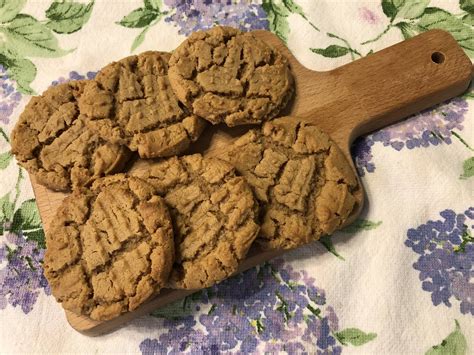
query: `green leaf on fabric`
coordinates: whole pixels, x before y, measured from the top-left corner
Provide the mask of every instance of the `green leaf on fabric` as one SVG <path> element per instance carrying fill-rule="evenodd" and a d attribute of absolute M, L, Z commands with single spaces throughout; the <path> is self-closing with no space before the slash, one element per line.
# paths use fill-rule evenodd
<path fill-rule="evenodd" d="M 37 71 L 36 67 L 29 59 L 20 57 L 18 53 L 16 53 L 10 49 L 2 48 L 0 51 L 0 64 L 5 68 L 6 68 L 10 77 L 17 82 L 18 90 L 23 93 L 30 94 L 34 94 L 34 90 L 30 86 L 31 82 L 35 79 Z"/>
<path fill-rule="evenodd" d="M 426 352 L 426 355 L 462 355 L 466 354 L 467 348 L 467 343 L 465 338 L 461 331 L 461 329 L 457 320 L 455 320 L 455 330 L 451 333 L 438 345 L 434 346 Z"/>
<path fill-rule="evenodd" d="M 260 334 L 265 331 L 265 327 L 261 316 L 260 318 L 253 320 L 250 321 L 250 324 L 254 327 L 256 332 L 259 334 Z"/>
<path fill-rule="evenodd" d="M 0 198 L 0 224 L 2 224 L 7 221 L 11 221 L 13 217 L 14 208 L 14 204 L 10 201 L 10 193 L 7 193 L 7 194 Z"/>
<path fill-rule="evenodd" d="M 418 28 L 414 25 L 410 23 L 404 22 L 400 22 L 395 25 L 395 26 L 400 29 L 404 38 L 404 39 L 408 39 L 418 34 Z"/>
<path fill-rule="evenodd" d="M 462 19 L 463 23 L 471 26 L 474 26 L 474 14 L 469 14 L 465 15 Z"/>
<path fill-rule="evenodd" d="M 0 31 L 4 33 L 6 38 L 6 42 L 5 45 L 10 49 L 16 52 L 21 56 L 44 57 L 59 57 L 71 52 L 71 50 L 64 50 L 60 48 L 57 40 L 52 31 L 44 24 L 43 24 L 30 15 L 22 14 L 18 14 L 14 20 L 4 27 L 0 28 Z"/>
<path fill-rule="evenodd" d="M 46 247 L 45 236 L 44 231 L 41 227 L 39 229 L 27 231 L 23 231 L 23 235 L 25 236 L 28 241 L 34 241 L 38 244 L 38 248 L 45 249 Z"/>
<path fill-rule="evenodd" d="M 5 169 L 9 164 L 12 159 L 12 155 L 10 151 L 8 151 L 0 154 L 0 169 Z"/>
<path fill-rule="evenodd" d="M 474 91 L 468 90 L 470 91 L 468 91 L 462 95 L 460 97 L 464 99 L 474 99 Z"/>
<path fill-rule="evenodd" d="M 94 5 L 94 1 L 89 3 L 65 2 L 55 0 L 46 11 L 46 17 L 50 20 L 46 24 L 50 29 L 57 33 L 66 34 L 72 33 L 80 30 L 85 23 L 89 20 Z"/>
<path fill-rule="evenodd" d="M 156 10 L 159 11 L 162 5 L 162 0 L 144 0 L 144 2 L 145 8 L 150 9 Z"/>
<path fill-rule="evenodd" d="M 286 8 L 292 13 L 300 15 L 305 18 L 306 16 L 304 13 L 302 8 L 298 4 L 293 1 L 295 0 L 283 0 L 283 3 Z"/>
<path fill-rule="evenodd" d="M 413 19 L 421 16 L 431 0 L 382 0 L 382 9 L 385 15 L 392 20 L 396 18 Z"/>
<path fill-rule="evenodd" d="M 131 47 L 131 52 L 132 52 L 143 43 L 146 34 L 150 27 L 149 28 L 148 26 L 144 28 L 134 40 Z"/>
<path fill-rule="evenodd" d="M 36 230 L 41 228 L 41 220 L 38 208 L 35 200 L 31 199 L 23 202 L 19 209 L 14 213 L 12 227 L 12 231 L 18 232 L 21 230 L 27 231 L 32 230 Z"/>
<path fill-rule="evenodd" d="M 0 23 L 5 23 L 10 21 L 14 19 L 18 13 L 19 13 L 26 3 L 26 0 L 0 0 Z"/>
<path fill-rule="evenodd" d="M 184 297 L 186 298 L 171 303 L 154 311 L 149 315 L 159 318 L 163 318 L 173 320 L 183 318 L 193 314 L 195 309 L 194 306 L 195 304 L 190 296 Z"/>
<path fill-rule="evenodd" d="M 471 177 L 474 176 L 474 157 L 473 157 L 466 159 L 463 163 L 463 172 L 460 177 L 462 179 L 466 179 Z"/>
<path fill-rule="evenodd" d="M 342 345 L 346 345 L 350 344 L 356 346 L 360 346 L 367 343 L 367 342 L 371 341 L 377 337 L 377 334 L 373 333 L 366 333 L 356 328 L 348 328 L 336 333 L 335 332 L 335 336 Z"/>
<path fill-rule="evenodd" d="M 408 19 L 412 19 L 417 18 L 423 15 L 424 11 L 429 4 L 431 0 L 406 0 L 398 9 L 398 13 L 396 17 L 401 18 Z"/>
<path fill-rule="evenodd" d="M 382 4 L 382 9 L 384 13 L 388 18 L 393 19 L 394 19 L 398 12 L 398 10 L 394 3 L 394 1 L 390 0 L 382 0 L 381 6 Z"/>
<path fill-rule="evenodd" d="M 459 3 L 460 8 L 470 14 L 474 14 L 474 0 L 460 0 Z"/>
<path fill-rule="evenodd" d="M 159 13 L 148 8 L 139 8 L 134 10 L 130 13 L 121 19 L 117 24 L 129 28 L 141 28 L 145 27 L 158 17 Z"/>
<path fill-rule="evenodd" d="M 454 247 L 453 250 L 456 253 L 465 253 L 466 251 L 466 246 L 474 242 L 474 238 L 470 231 L 468 226 L 464 224 L 463 226 L 463 230 L 461 236 L 461 243 L 457 246 Z"/>
<path fill-rule="evenodd" d="M 341 228 L 341 232 L 346 233 L 355 233 L 359 231 L 367 230 L 371 230 L 376 228 L 382 224 L 382 221 L 374 222 L 364 219 L 358 219 L 350 225 L 342 229 Z"/>
<path fill-rule="evenodd" d="M 342 260 L 345 260 L 336 250 L 332 242 L 332 237 L 330 236 L 324 236 L 320 238 L 319 241 L 328 251 L 337 257 Z"/>
<path fill-rule="evenodd" d="M 348 48 L 337 45 L 331 45 L 325 48 L 310 48 L 311 51 L 317 54 L 319 54 L 325 57 L 331 58 L 335 58 L 343 56 L 349 53 L 350 51 Z"/>
<path fill-rule="evenodd" d="M 445 10 L 437 8 L 427 8 L 418 23 L 418 26 L 424 30 L 439 29 L 445 30 L 451 33 L 458 42 L 461 47 L 466 51 L 469 56 L 474 57 L 474 31 L 471 26 L 464 24 L 462 20 L 454 16 Z"/>
<path fill-rule="evenodd" d="M 0 135 L 5 141 L 9 143 L 10 141 L 8 136 L 2 128 L 1 126 L 0 128 Z M 3 63 L 1 62 L 0 62 L 1 65 Z"/>
<path fill-rule="evenodd" d="M 263 0 L 262 7 L 265 12 L 266 12 L 269 23 L 269 29 L 279 37 L 282 41 L 287 42 L 290 30 L 287 18 L 291 13 L 289 9 L 283 4 L 277 4 L 271 0 Z"/>
<path fill-rule="evenodd" d="M 37 69 L 33 62 L 26 58 L 19 58 L 13 62 L 14 65 L 9 68 L 8 71 L 12 78 L 17 82 L 19 91 L 25 94 L 31 95 L 36 93 L 30 86 L 31 82 L 35 79 L 37 73 Z"/>
<path fill-rule="evenodd" d="M 263 3 L 264 4 L 266 3 L 272 7 L 273 11 L 277 13 L 279 16 L 288 17 L 291 13 L 290 9 L 288 8 L 283 0 L 264 0 Z"/>

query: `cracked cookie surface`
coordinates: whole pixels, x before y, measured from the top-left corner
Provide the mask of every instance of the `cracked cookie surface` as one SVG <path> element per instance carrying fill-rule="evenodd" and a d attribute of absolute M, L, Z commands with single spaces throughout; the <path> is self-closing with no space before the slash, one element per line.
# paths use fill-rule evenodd
<path fill-rule="evenodd" d="M 152 295 L 159 291 L 167 282 L 174 258 L 174 244 L 171 218 L 164 200 L 155 194 L 155 190 L 151 185 L 136 177 L 126 177 L 122 174 L 95 180 L 91 190 L 77 190 L 65 199 L 59 208 L 56 216 L 46 235 L 46 251 L 44 261 L 45 275 L 51 287 L 52 293 L 65 309 L 81 315 L 85 315 L 95 320 L 105 320 L 113 318 L 124 312 L 134 310 Z"/>
<path fill-rule="evenodd" d="M 264 124 L 261 130 L 252 130 L 238 139 L 222 158 L 235 166 L 236 170 L 243 175 L 251 186 L 257 198 L 261 203 L 261 215 L 262 223 L 259 236 L 256 241 L 265 249 L 291 249 L 318 239 L 323 235 L 330 234 L 343 224 L 358 203 L 355 194 L 360 188 L 357 178 L 342 152 L 332 140 L 312 123 L 301 121 L 293 117 L 283 117 Z"/>
<path fill-rule="evenodd" d="M 207 159 L 198 154 L 178 158 L 174 157 L 157 163 L 141 162 L 144 166 L 132 173 L 152 184 L 163 197 L 169 207 L 174 225 L 176 257 L 170 280 L 170 288 L 197 289 L 211 286 L 236 272 L 240 261 L 245 257 L 248 250 L 258 233 L 259 227 L 255 222 L 258 213 L 256 201 L 249 186 L 242 177 L 236 176 L 234 168 L 226 162 L 216 159 Z"/>
<path fill-rule="evenodd" d="M 73 188 L 86 185 L 95 179 L 121 170 L 130 157 L 130 151 L 125 147 L 105 141 L 92 131 L 86 127 L 84 117 L 80 114 L 77 101 L 82 94 L 87 81 L 71 81 L 47 89 L 41 96 L 36 96 L 31 99 L 20 116 L 19 120 L 12 133 L 12 150 L 19 164 L 35 176 L 37 181 L 51 189 L 59 191 L 67 191 Z"/>
<path fill-rule="evenodd" d="M 207 31 L 199 31 L 192 34 L 173 52 L 169 63 L 170 67 L 169 74 L 171 85 L 178 98 L 195 114 L 215 124 L 224 122 L 229 126 L 260 123 L 273 118 L 286 106 L 294 91 L 294 83 L 287 59 L 280 53 L 250 33 L 245 33 L 231 27 L 215 27 Z"/>
<path fill-rule="evenodd" d="M 85 89 L 80 101 L 81 112 L 86 116 L 88 126 L 109 142 L 127 145 L 132 151 L 138 151 L 141 158 L 165 157 L 172 156 L 183 152 L 190 144 L 198 139 L 206 124 L 204 120 L 189 113 L 178 101 L 170 86 L 168 76 L 168 69 L 169 53 L 148 51 L 137 55 L 127 57 L 104 67 Z"/>

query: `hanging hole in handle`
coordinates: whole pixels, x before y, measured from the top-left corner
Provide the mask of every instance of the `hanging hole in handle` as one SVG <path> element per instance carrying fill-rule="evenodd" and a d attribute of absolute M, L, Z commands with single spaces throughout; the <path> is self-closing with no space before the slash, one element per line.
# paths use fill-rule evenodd
<path fill-rule="evenodd" d="M 433 54 L 432 52 L 431 59 L 432 61 L 437 64 L 442 64 L 445 60 L 445 55 L 443 53 L 439 52 L 434 52 Z"/>

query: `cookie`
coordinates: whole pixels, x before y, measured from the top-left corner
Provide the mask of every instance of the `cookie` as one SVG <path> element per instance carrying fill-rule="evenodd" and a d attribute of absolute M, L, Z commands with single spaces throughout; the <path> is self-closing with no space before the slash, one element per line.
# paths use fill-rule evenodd
<path fill-rule="evenodd" d="M 293 117 L 283 117 L 264 124 L 261 130 L 252 130 L 238 139 L 222 158 L 235 166 L 236 170 L 245 177 L 261 204 L 262 225 L 257 242 L 265 249 L 291 249 L 318 239 L 323 235 L 330 234 L 343 225 L 357 204 L 356 194 L 360 188 L 357 178 L 341 150 L 330 138 L 313 124 L 301 121 Z"/>
<path fill-rule="evenodd" d="M 141 158 L 166 157 L 171 156 L 184 152 L 192 142 L 196 141 L 205 127 L 205 121 L 191 114 L 179 103 L 170 86 L 168 78 L 168 67 L 169 53 L 148 51 L 141 54 L 127 57 L 117 62 L 113 62 L 102 69 L 93 81 L 86 87 L 79 103 L 81 112 L 87 117 L 88 125 L 103 138 L 112 143 L 122 144 L 139 153 Z"/>
<path fill-rule="evenodd" d="M 46 235 L 46 251 L 44 261 L 45 274 L 55 298 L 66 310 L 98 320 L 105 320 L 113 318 L 124 312 L 134 310 L 152 295 L 157 293 L 167 282 L 174 258 L 174 244 L 171 220 L 164 200 L 155 194 L 154 187 L 135 177 L 125 177 L 122 173 L 95 181 L 91 190 L 76 190 L 63 201 Z"/>
<path fill-rule="evenodd" d="M 258 233 L 259 227 L 255 222 L 257 215 L 257 204 L 250 188 L 242 177 L 236 176 L 234 168 L 227 163 L 217 159 L 206 159 L 198 154 L 178 158 L 174 157 L 158 163 L 138 162 L 146 165 L 131 172 L 154 186 L 167 203 L 174 224 L 176 257 L 170 280 L 170 287 L 184 289 L 198 289 L 210 286 L 228 277 L 237 271 L 240 262 L 245 256 L 250 246 Z"/>
<path fill-rule="evenodd" d="M 254 36 L 251 32 L 245 33 L 230 27 L 215 27 L 207 31 L 195 32 L 174 51 L 169 62 L 169 76 L 171 85 L 178 98 L 195 114 L 214 124 L 224 122 L 229 126 L 260 123 L 273 118 L 284 108 L 292 96 L 294 90 L 293 86 L 294 82 L 287 59 L 278 51 Z"/>
<path fill-rule="evenodd" d="M 80 114 L 77 101 L 81 96 L 87 81 L 72 81 L 48 88 L 41 96 L 32 97 L 20 117 L 12 133 L 12 151 L 15 155 L 17 160 L 29 173 L 33 174 L 39 183 L 57 191 L 67 191 L 72 188 L 90 184 L 96 178 L 120 171 L 123 169 L 131 154 L 127 148 L 116 144 L 106 142 L 91 130 L 86 127 L 84 117 Z"/>

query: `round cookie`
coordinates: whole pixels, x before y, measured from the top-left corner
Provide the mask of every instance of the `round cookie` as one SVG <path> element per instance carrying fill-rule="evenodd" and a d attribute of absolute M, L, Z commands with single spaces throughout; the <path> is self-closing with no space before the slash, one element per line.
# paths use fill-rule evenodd
<path fill-rule="evenodd" d="M 178 158 L 174 157 L 157 163 L 148 163 L 132 172 L 153 185 L 166 201 L 174 223 L 176 258 L 170 280 L 170 288 L 198 289 L 210 286 L 228 277 L 237 271 L 240 261 L 245 257 L 248 250 L 258 233 L 259 227 L 255 222 L 258 213 L 257 204 L 250 188 L 242 177 L 236 176 L 234 168 L 227 163 L 217 159 L 207 159 L 198 154 Z"/>
<path fill-rule="evenodd" d="M 229 126 L 260 123 L 273 118 L 284 108 L 292 96 L 294 90 L 293 86 L 294 82 L 287 60 L 282 54 L 259 39 L 249 32 L 245 33 L 230 27 L 215 27 L 207 31 L 199 31 L 192 34 L 173 52 L 169 64 L 169 76 L 171 85 L 179 100 L 183 102 L 193 113 L 215 124 L 224 122 Z"/>
<path fill-rule="evenodd" d="M 77 101 L 82 94 L 87 81 L 71 81 L 47 89 L 41 96 L 32 97 L 20 117 L 12 133 L 12 151 L 20 165 L 34 175 L 37 181 L 51 189 L 59 191 L 67 191 L 75 187 L 87 185 L 96 178 L 117 172 L 123 169 L 131 154 L 128 148 L 106 142 L 91 130 L 86 127 L 84 118 L 80 114 Z"/>
<path fill-rule="evenodd" d="M 182 153 L 190 144 L 198 139 L 206 124 L 204 120 L 188 113 L 187 109 L 179 103 L 170 86 L 167 73 L 170 53 L 148 51 L 137 55 L 127 57 L 104 67 L 85 89 L 80 101 L 81 112 L 86 116 L 88 125 L 102 137 L 110 142 L 127 145 L 132 151 L 138 151 L 141 158 L 167 157 Z"/>
<path fill-rule="evenodd" d="M 75 191 L 63 201 L 46 235 L 46 251 L 44 261 L 45 275 L 51 287 L 52 293 L 65 309 L 95 320 L 105 320 L 113 318 L 124 312 L 134 310 L 152 295 L 159 291 L 167 282 L 174 258 L 174 244 L 171 220 L 165 203 L 162 198 L 156 195 L 153 187 L 139 178 L 119 174 L 95 181 L 90 191 L 85 189 Z"/>
<path fill-rule="evenodd" d="M 283 117 L 264 124 L 261 130 L 252 130 L 237 140 L 222 158 L 235 166 L 236 170 L 244 176 L 253 189 L 261 205 L 262 224 L 259 236 L 256 241 L 265 249 L 291 249 L 318 239 L 323 235 L 330 234 L 343 224 L 356 206 L 357 202 L 355 195 L 360 189 L 357 178 L 342 152 L 334 142 L 313 124 L 299 120 L 293 117 Z"/>

